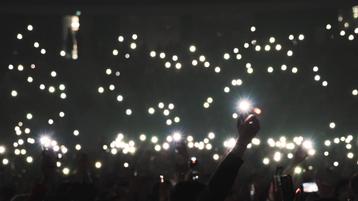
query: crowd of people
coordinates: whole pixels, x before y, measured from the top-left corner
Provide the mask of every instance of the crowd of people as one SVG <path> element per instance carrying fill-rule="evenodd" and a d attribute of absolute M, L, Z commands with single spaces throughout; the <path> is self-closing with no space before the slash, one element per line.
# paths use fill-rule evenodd
<path fill-rule="evenodd" d="M 255 136 L 259 133 L 260 125 L 258 118 L 252 114 L 243 119 L 238 120 L 238 139 L 233 149 L 217 163 L 203 159 L 190 157 L 184 143 L 178 143 L 175 150 L 175 154 L 165 154 L 155 157 L 148 153 L 143 153 L 136 161 L 123 166 L 120 159 L 109 162 L 99 170 L 90 167 L 91 156 L 80 152 L 76 158 L 76 169 L 67 175 L 63 175 L 56 167 L 54 154 L 48 150 L 44 150 L 41 155 L 41 165 L 30 172 L 14 170 L 10 167 L 0 169 L 0 201 L 18 201 L 22 200 L 33 201 L 141 201 L 253 201 L 267 200 L 274 201 L 303 200 L 307 201 L 322 200 L 335 200 L 339 201 L 358 200 L 358 169 L 352 170 L 353 174 L 343 176 L 328 167 L 318 167 L 311 171 L 307 171 L 298 177 L 293 176 L 294 167 L 305 161 L 307 154 L 304 149 L 298 148 L 292 161 L 283 167 L 277 167 L 273 170 L 269 168 L 253 168 L 252 165 L 245 167 L 246 162 L 255 164 L 257 160 L 254 156 L 248 157 L 244 156 L 248 145 Z"/>

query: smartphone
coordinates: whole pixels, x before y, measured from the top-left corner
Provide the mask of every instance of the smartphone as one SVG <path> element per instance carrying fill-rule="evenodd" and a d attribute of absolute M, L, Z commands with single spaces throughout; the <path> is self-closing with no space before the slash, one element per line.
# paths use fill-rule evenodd
<path fill-rule="evenodd" d="M 308 193 L 318 192 L 318 187 L 316 183 L 314 182 L 306 182 L 308 183 L 304 183 L 302 184 L 303 192 Z"/>

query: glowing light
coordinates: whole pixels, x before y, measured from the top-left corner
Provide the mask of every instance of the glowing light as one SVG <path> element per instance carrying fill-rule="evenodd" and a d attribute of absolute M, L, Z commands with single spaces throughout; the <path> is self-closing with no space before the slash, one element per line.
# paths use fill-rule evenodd
<path fill-rule="evenodd" d="M 154 136 L 151 138 L 151 142 L 154 143 L 154 144 L 158 142 L 158 137 Z"/>
<path fill-rule="evenodd" d="M 287 156 L 287 158 L 292 159 L 293 158 L 293 154 L 292 153 L 288 153 Z"/>
<path fill-rule="evenodd" d="M 38 42 L 34 42 L 33 46 L 36 48 L 40 47 L 39 46 L 39 43 Z"/>
<path fill-rule="evenodd" d="M 314 78 L 315 81 L 319 81 L 321 79 L 320 75 L 315 75 Z"/>
<path fill-rule="evenodd" d="M 125 113 L 127 113 L 125 114 L 129 116 L 132 115 L 132 110 L 130 109 L 126 109 Z"/>
<path fill-rule="evenodd" d="M 327 30 L 329 30 L 333 27 L 329 24 L 327 24 L 326 27 Z"/>
<path fill-rule="evenodd" d="M 79 131 L 78 130 L 74 130 L 73 133 L 74 136 L 78 136 L 79 135 Z"/>
<path fill-rule="evenodd" d="M 213 139 L 215 138 L 215 134 L 213 132 L 209 132 L 208 134 L 208 138 L 212 140 Z"/>
<path fill-rule="evenodd" d="M 225 53 L 223 56 L 224 59 L 226 60 L 230 59 L 230 54 L 229 53 Z"/>
<path fill-rule="evenodd" d="M 238 104 L 237 109 L 241 112 L 245 113 L 249 112 L 252 108 L 252 104 L 249 100 L 245 99 L 243 99 L 239 101 Z"/>
<path fill-rule="evenodd" d="M 70 169 L 66 167 L 62 169 L 62 173 L 65 175 L 68 175 L 70 173 Z"/>
<path fill-rule="evenodd" d="M 292 50 L 288 50 L 287 52 L 287 56 L 291 57 L 293 55 L 293 51 Z"/>
<path fill-rule="evenodd" d="M 31 156 L 27 156 L 26 159 L 27 164 L 28 163 L 32 163 L 33 162 L 33 158 Z"/>
<path fill-rule="evenodd" d="M 261 46 L 260 45 L 256 45 L 255 47 L 255 51 L 258 51 L 256 52 L 261 51 Z"/>
<path fill-rule="evenodd" d="M 161 52 L 159 55 L 160 58 L 163 59 L 167 56 L 166 55 L 164 52 Z"/>
<path fill-rule="evenodd" d="M 236 140 L 233 138 L 231 138 L 225 141 L 224 142 L 224 147 L 229 148 L 233 148 L 236 144 Z"/>
<path fill-rule="evenodd" d="M 325 140 L 324 144 L 326 145 L 324 146 L 330 146 L 331 145 L 331 141 L 329 140 Z"/>
<path fill-rule="evenodd" d="M 198 61 L 194 59 L 193 61 L 192 59 L 192 64 L 193 66 L 197 66 L 198 62 Z"/>
<path fill-rule="evenodd" d="M 336 167 L 339 166 L 339 162 L 336 161 L 332 164 Z"/>
<path fill-rule="evenodd" d="M 355 155 L 351 152 L 350 152 L 348 153 L 347 154 L 347 158 L 352 159 L 354 156 Z"/>
<path fill-rule="evenodd" d="M 9 160 L 6 158 L 5 157 L 2 161 L 3 166 L 4 165 L 8 165 L 9 164 Z"/>
<path fill-rule="evenodd" d="M 292 73 L 296 74 L 298 72 L 298 68 L 296 67 L 294 67 L 291 69 Z"/>
<path fill-rule="evenodd" d="M 253 68 L 248 68 L 247 71 L 248 74 L 252 74 L 253 72 Z"/>
<path fill-rule="evenodd" d="M 150 57 L 152 57 L 152 58 L 156 57 L 156 52 L 155 51 L 151 51 L 150 53 Z"/>
<path fill-rule="evenodd" d="M 15 97 L 19 94 L 18 93 L 16 90 L 12 90 L 11 92 L 11 96 L 14 97 Z"/>
<path fill-rule="evenodd" d="M 353 89 L 352 91 L 352 95 L 355 96 L 357 96 L 358 94 L 358 89 Z"/>
<path fill-rule="evenodd" d="M 294 173 L 295 174 L 301 174 L 302 172 L 302 168 L 298 166 L 296 168 L 295 166 Z"/>
<path fill-rule="evenodd" d="M 112 54 L 115 56 L 117 56 L 119 52 L 117 49 L 113 49 Z"/>
<path fill-rule="evenodd" d="M 261 142 L 260 139 L 256 138 L 253 138 L 251 142 L 252 144 L 257 146 L 260 145 Z"/>
<path fill-rule="evenodd" d="M 270 159 L 268 158 L 264 158 L 262 161 L 262 162 L 264 165 L 268 165 L 270 163 Z"/>
<path fill-rule="evenodd" d="M 140 141 L 145 141 L 146 139 L 146 135 L 145 134 L 141 134 L 139 137 Z"/>
<path fill-rule="evenodd" d="M 53 119 L 49 119 L 48 122 L 49 125 L 52 125 L 54 123 Z"/>
<path fill-rule="evenodd" d="M 193 137 L 189 135 L 188 137 L 187 135 L 187 141 L 190 142 L 191 142 L 195 139 Z"/>
<path fill-rule="evenodd" d="M 278 52 L 279 51 L 282 49 L 282 45 L 280 44 L 276 44 L 275 48 Z"/>
<path fill-rule="evenodd" d="M 209 66 L 210 68 L 210 62 L 206 61 L 204 63 L 204 67 L 208 68 Z"/>
<path fill-rule="evenodd" d="M 250 29 L 251 32 L 255 32 L 256 31 L 256 27 L 255 26 L 251 26 Z"/>
<path fill-rule="evenodd" d="M 161 150 L 161 146 L 159 145 L 155 145 L 154 150 L 155 148 L 155 151 L 159 152 Z"/>
<path fill-rule="evenodd" d="M 238 114 L 237 113 L 233 113 L 232 116 L 233 119 L 237 119 L 238 118 Z"/>
<path fill-rule="evenodd" d="M 272 73 L 274 70 L 274 68 L 270 66 L 270 67 L 267 68 L 267 72 L 270 73 Z"/>
<path fill-rule="evenodd" d="M 190 53 L 191 52 L 195 52 L 196 51 L 196 47 L 193 45 L 192 44 L 189 48 Z"/>
<path fill-rule="evenodd" d="M 82 148 L 80 144 L 77 144 L 76 143 L 75 148 L 77 151 L 81 150 L 81 148 Z"/>
<path fill-rule="evenodd" d="M 44 55 L 45 53 L 46 55 L 46 50 L 45 49 L 41 49 L 40 52 L 40 53 Z"/>
<path fill-rule="evenodd" d="M 175 123 L 179 123 L 180 122 L 180 118 L 179 117 L 175 117 L 174 120 Z"/>
<path fill-rule="evenodd" d="M 279 162 L 281 160 L 282 156 L 281 152 L 275 152 L 273 158 L 274 161 Z"/>
<path fill-rule="evenodd" d="M 7 149 L 3 146 L 0 146 L 0 154 L 4 154 L 6 150 Z"/>
<path fill-rule="evenodd" d="M 170 68 L 171 67 L 171 63 L 167 61 L 166 63 L 165 61 L 165 68 Z"/>
<path fill-rule="evenodd" d="M 271 50 L 271 46 L 269 45 L 265 45 L 264 49 L 266 50 L 264 51 L 270 51 Z"/>
<path fill-rule="evenodd" d="M 304 41 L 305 36 L 302 34 L 301 33 L 298 37 L 298 39 L 302 41 L 303 39 Z"/>
<path fill-rule="evenodd" d="M 66 93 L 61 93 L 60 95 L 61 99 L 66 99 L 67 96 Z"/>
<path fill-rule="evenodd" d="M 165 142 L 164 142 L 162 146 L 164 150 L 168 150 L 170 147 L 169 143 Z"/>
<path fill-rule="evenodd" d="M 136 34 L 132 34 L 132 38 L 133 40 L 137 40 L 138 39 L 138 35 Z"/>
<path fill-rule="evenodd" d="M 328 156 L 329 154 L 328 150 L 327 152 L 326 150 L 324 153 L 324 156 Z"/>
<path fill-rule="evenodd" d="M 20 33 L 17 34 L 17 39 L 19 40 L 23 39 L 23 35 Z"/>
<path fill-rule="evenodd" d="M 276 39 L 274 37 L 270 37 L 269 40 L 270 43 L 275 43 Z"/>
<path fill-rule="evenodd" d="M 290 34 L 292 35 L 289 35 L 289 38 L 288 36 L 289 40 L 294 40 L 294 35 Z"/>
<path fill-rule="evenodd" d="M 354 35 L 350 34 L 348 37 L 348 40 L 352 41 L 353 39 L 354 41 Z"/>
<path fill-rule="evenodd" d="M 215 161 L 219 160 L 220 156 L 217 154 L 213 154 L 213 158 Z"/>
<path fill-rule="evenodd" d="M 333 129 L 336 127 L 336 124 L 333 122 L 330 122 L 329 126 L 332 130 Z"/>
<path fill-rule="evenodd" d="M 102 87 L 98 87 L 98 93 L 102 94 L 104 92 L 104 88 Z"/>
<path fill-rule="evenodd" d="M 203 105 L 204 108 L 209 108 L 210 104 L 207 102 L 206 101 Z"/>
<path fill-rule="evenodd" d="M 130 46 L 131 49 L 136 49 L 137 46 L 136 43 L 131 43 Z"/>
<path fill-rule="evenodd" d="M 286 71 L 287 69 L 287 65 L 283 64 L 282 66 L 281 64 L 281 69 L 282 71 Z"/>
<path fill-rule="evenodd" d="M 126 162 L 123 164 L 124 168 L 128 168 L 129 167 L 129 163 Z"/>

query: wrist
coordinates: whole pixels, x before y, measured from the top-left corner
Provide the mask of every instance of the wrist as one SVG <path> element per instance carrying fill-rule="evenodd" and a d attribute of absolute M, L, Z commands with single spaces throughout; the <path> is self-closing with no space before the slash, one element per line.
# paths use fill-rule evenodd
<path fill-rule="evenodd" d="M 238 142 L 231 152 L 238 156 L 238 157 L 242 158 L 247 148 L 247 143 L 241 142 L 242 143 Z"/>

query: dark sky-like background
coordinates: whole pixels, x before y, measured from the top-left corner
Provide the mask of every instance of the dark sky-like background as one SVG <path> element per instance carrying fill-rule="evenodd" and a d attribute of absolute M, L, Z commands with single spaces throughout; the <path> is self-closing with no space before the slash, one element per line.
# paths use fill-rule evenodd
<path fill-rule="evenodd" d="M 351 4 L 328 3 L 322 6 L 305 1 L 289 4 L 279 1 L 268 4 L 261 1 L 237 3 L 230 2 L 214 4 L 196 3 L 156 4 L 142 3 L 137 5 L 124 3 L 112 3 L 47 4 L 40 2 L 31 6 L 19 4 L 4 4 L 0 11 L 0 56 L 0 142 L 11 143 L 14 136 L 13 128 L 19 120 L 31 127 L 33 136 L 50 133 L 63 141 L 76 143 L 80 140 L 84 144 L 93 147 L 104 141 L 112 140 L 116 133 L 123 132 L 131 138 L 136 138 L 141 132 L 162 136 L 176 130 L 202 137 L 212 130 L 223 138 L 234 135 L 236 122 L 232 117 L 236 103 L 241 97 L 250 97 L 263 111 L 261 137 L 304 135 L 316 139 L 358 133 L 358 97 L 352 95 L 352 90 L 358 87 L 357 53 L 358 49 L 357 39 L 350 41 L 345 37 L 339 37 L 339 31 L 344 27 L 336 20 L 339 13 L 346 17 L 351 10 Z M 81 10 L 79 38 L 79 59 L 75 61 L 58 56 L 65 44 L 63 40 L 63 17 Z M 178 125 L 166 126 L 164 116 L 157 113 L 151 117 L 147 112 L 148 107 L 155 106 L 161 101 L 175 104 L 175 113 L 182 119 Z M 252 48 L 244 49 L 243 44 L 255 39 L 261 44 L 266 44 L 273 35 L 285 50 L 293 49 L 294 57 L 287 57 L 285 51 L 255 52 Z M 178 55 L 183 65 L 182 70 L 165 69 L 163 60 L 149 58 L 149 53 L 152 49 Z M 192 66 L 188 46 L 195 44 L 200 54 L 204 54 L 212 65 L 209 69 Z M 58 95 L 51 95 L 46 91 L 39 91 L 39 83 L 49 84 L 66 83 L 67 100 L 61 100 Z M 128 49 L 129 40 L 122 44 L 117 41 L 118 34 L 129 38 L 134 33 L 139 34 L 136 51 Z M 244 57 L 240 62 L 235 59 L 224 60 L 222 55 L 236 47 Z M 242 86 L 233 88 L 228 95 L 222 91 L 235 77 L 244 81 Z M 320 82 L 315 82 L 312 67 L 318 65 L 321 79 L 328 81 L 328 87 L 322 87 Z M 98 86 L 107 86 L 112 83 L 116 85 L 116 92 L 97 93 Z M 306 39 L 295 44 L 287 38 L 289 34 L 297 35 L 303 33 Z M 120 77 L 106 76 L 104 71 L 108 66 L 121 72 Z M 8 71 L 8 64 L 24 64 L 24 72 Z M 48 51 L 46 55 L 42 55 L 32 45 L 35 40 Z M 204 109 L 202 105 L 209 95 L 215 99 L 209 109 Z M 247 75 L 245 65 L 248 61 L 254 66 L 254 74 Z M 81 131 L 80 139 L 73 137 L 72 132 L 75 128 Z M 29 111 L 34 115 L 34 120 L 26 122 L 25 117 Z M 12 98 L 9 93 L 15 88 L 19 93 L 18 97 Z M 34 32 L 25 32 L 27 24 L 34 25 Z M 278 68 L 285 63 L 290 69 L 284 73 Z M 133 115 L 128 117 L 124 114 L 127 108 L 133 109 Z M 48 76 L 53 69 L 59 74 L 55 79 Z M 351 25 L 357 27 L 358 20 L 347 18 Z M 299 68 L 299 74 L 293 74 L 289 71 L 294 66 Z M 34 83 L 28 84 L 25 79 L 30 75 L 34 77 Z M 21 31 L 25 39 L 18 41 L 15 35 Z M 333 120 L 338 127 L 332 131 L 328 126 Z M 119 56 L 115 57 L 111 53 L 115 47 L 120 51 Z M 269 65 L 275 68 L 274 73 L 268 74 L 266 70 Z M 116 101 L 118 93 L 125 97 L 122 103 Z M 213 70 L 218 64 L 223 72 L 216 74 Z M 258 29 L 254 34 L 249 31 L 252 24 Z M 62 120 L 58 116 L 60 110 L 67 114 Z M 49 118 L 54 119 L 55 124 L 51 126 L 46 123 Z M 127 61 L 123 55 L 131 51 L 131 58 Z M 36 71 L 29 68 L 31 63 L 37 64 Z M 329 23 L 333 28 L 329 31 L 324 28 Z"/>

